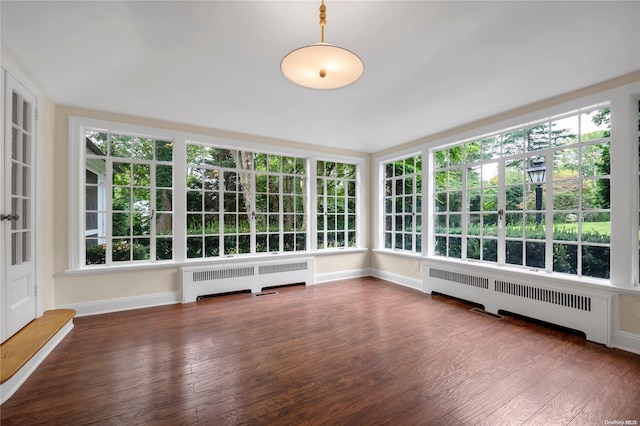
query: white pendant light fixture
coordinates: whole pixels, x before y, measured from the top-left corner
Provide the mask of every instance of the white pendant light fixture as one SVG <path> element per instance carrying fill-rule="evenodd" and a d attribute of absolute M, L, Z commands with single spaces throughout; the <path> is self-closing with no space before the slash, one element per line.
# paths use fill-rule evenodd
<path fill-rule="evenodd" d="M 354 53 L 344 48 L 329 44 L 324 42 L 324 28 L 326 24 L 326 7 L 323 0 L 320 9 L 321 42 L 296 49 L 285 56 L 281 63 L 281 72 L 291 81 L 302 86 L 315 89 L 333 89 L 343 87 L 351 84 L 358 80 L 363 73 L 364 67 L 362 60 Z"/>

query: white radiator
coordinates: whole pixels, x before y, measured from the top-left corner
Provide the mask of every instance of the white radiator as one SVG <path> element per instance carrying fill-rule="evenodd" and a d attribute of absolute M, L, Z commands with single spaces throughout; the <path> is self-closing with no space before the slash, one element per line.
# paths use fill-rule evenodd
<path fill-rule="evenodd" d="M 278 259 L 241 263 L 232 263 L 217 265 L 209 265 L 182 267 L 180 273 L 182 296 L 182 303 L 194 302 L 200 296 L 238 291 L 250 290 L 253 294 L 259 292 L 265 287 L 301 283 L 308 285 L 314 285 L 314 258 L 297 258 L 295 259 Z"/>
<path fill-rule="evenodd" d="M 487 272 L 468 267 L 446 267 L 433 266 L 424 268 L 424 290 L 428 293 L 435 292 L 455 297 L 483 305 L 486 311 L 496 314 L 501 310 L 581 331 L 585 333 L 587 339 L 610 346 L 611 342 L 611 310 L 613 295 L 605 291 L 598 291 L 591 288 L 579 289 L 549 280 L 542 283 L 534 278 L 524 277 L 511 273 L 491 272 L 491 278 Z"/>

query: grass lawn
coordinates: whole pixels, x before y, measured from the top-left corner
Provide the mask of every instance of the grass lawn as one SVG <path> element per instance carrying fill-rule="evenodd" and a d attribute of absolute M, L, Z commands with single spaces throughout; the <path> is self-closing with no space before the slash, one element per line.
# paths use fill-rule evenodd
<path fill-rule="evenodd" d="M 602 235 L 610 235 L 610 222 L 606 222 L 582 222 L 582 232 L 587 231 L 596 232 Z M 574 223 L 564 223 L 554 224 L 554 229 L 563 229 L 568 232 L 577 232 L 578 226 L 578 222 Z"/>

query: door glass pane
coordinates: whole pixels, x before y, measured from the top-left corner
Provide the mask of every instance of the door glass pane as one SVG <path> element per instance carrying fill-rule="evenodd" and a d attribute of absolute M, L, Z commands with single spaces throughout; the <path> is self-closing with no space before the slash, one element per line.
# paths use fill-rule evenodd
<path fill-rule="evenodd" d="M 17 265 L 18 263 L 18 255 L 17 257 L 18 249 L 18 234 L 16 233 L 12 233 L 11 236 L 11 264 L 13 265 Z"/>
<path fill-rule="evenodd" d="M 16 128 L 12 128 L 12 142 L 11 157 L 13 160 L 17 160 L 18 156 L 18 146 L 17 148 L 18 140 L 18 131 Z"/>
<path fill-rule="evenodd" d="M 25 166 L 23 166 L 22 169 L 22 196 L 26 197 L 30 197 L 30 185 L 31 167 Z"/>
<path fill-rule="evenodd" d="M 11 210 L 12 214 L 18 214 L 18 201 L 16 198 L 12 198 L 11 201 Z M 11 228 L 12 230 L 16 230 L 18 221 L 11 221 Z"/>
<path fill-rule="evenodd" d="M 26 199 L 22 201 L 22 207 L 21 211 L 19 215 L 19 222 L 21 223 L 23 231 L 24 230 L 28 230 L 30 227 L 30 204 L 31 204 L 30 200 Z M 18 214 L 18 212 L 14 212 L 14 214 Z"/>
<path fill-rule="evenodd" d="M 11 191 L 11 195 L 14 196 L 18 194 L 18 183 L 19 169 L 19 165 L 15 163 L 12 163 L 12 172 Z"/>
<path fill-rule="evenodd" d="M 22 119 L 22 127 L 25 131 L 30 132 L 31 132 L 31 105 L 27 100 L 23 100 L 22 111 L 23 116 Z"/>
<path fill-rule="evenodd" d="M 31 259 L 31 250 L 30 237 L 31 233 L 29 232 L 22 232 L 22 263 L 29 262 Z"/>
<path fill-rule="evenodd" d="M 13 92 L 12 97 L 12 123 L 14 124 L 18 124 L 18 115 L 19 117 L 18 110 L 20 105 L 18 100 L 18 96 L 20 96 L 15 92 Z"/>

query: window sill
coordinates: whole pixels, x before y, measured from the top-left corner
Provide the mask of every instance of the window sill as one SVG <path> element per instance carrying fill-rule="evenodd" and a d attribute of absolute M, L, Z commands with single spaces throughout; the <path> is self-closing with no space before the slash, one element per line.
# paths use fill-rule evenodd
<path fill-rule="evenodd" d="M 195 266 L 207 264 L 228 264 L 257 261 L 263 261 L 268 259 L 281 258 L 297 258 L 344 254 L 351 253 L 364 253 L 368 249 L 360 248 L 350 248 L 348 249 L 331 249 L 306 252 L 280 253 L 270 254 L 248 255 L 200 259 L 194 259 L 182 262 L 174 261 L 162 261 L 150 263 L 134 263 L 106 266 L 101 265 L 91 266 L 87 266 L 76 269 L 67 269 L 64 273 L 69 276 L 75 276 L 110 273 L 135 272 L 142 271 L 166 269 L 175 269 L 186 266 Z"/>
<path fill-rule="evenodd" d="M 426 258 L 421 254 L 398 250 L 380 249 L 373 249 L 372 251 L 375 253 L 390 255 L 420 260 L 424 260 Z"/>
<path fill-rule="evenodd" d="M 344 254 L 363 253 L 369 250 L 365 248 L 331 248 L 329 249 L 323 249 L 311 252 L 308 254 L 314 256 L 337 255 Z"/>

